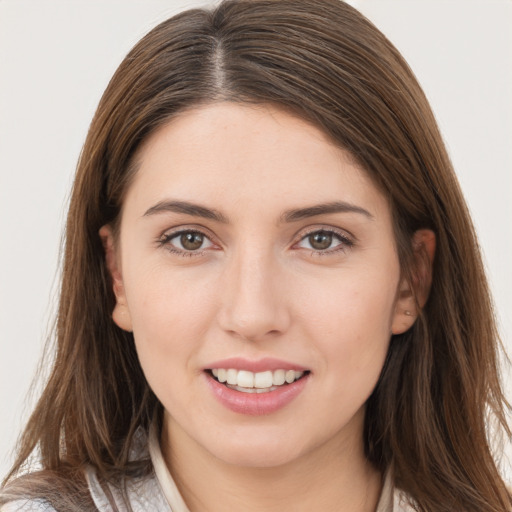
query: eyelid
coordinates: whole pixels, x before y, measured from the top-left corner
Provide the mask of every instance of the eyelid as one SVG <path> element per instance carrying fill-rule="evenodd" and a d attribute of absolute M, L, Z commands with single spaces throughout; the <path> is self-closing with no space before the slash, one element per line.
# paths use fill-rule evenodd
<path fill-rule="evenodd" d="M 206 248 L 195 251 L 190 251 L 182 250 L 169 244 L 170 240 L 184 233 L 196 233 L 200 234 L 209 240 L 213 246 L 219 247 L 221 245 L 216 236 L 207 228 L 201 225 L 194 224 L 192 225 L 182 225 L 166 229 L 155 239 L 158 246 L 166 248 L 172 252 L 180 254 L 193 255 L 199 255 L 207 250 L 211 250 L 211 247 Z"/>
<path fill-rule="evenodd" d="M 330 225 L 326 225 L 318 224 L 320 225 L 309 226 L 298 231 L 294 238 L 295 240 L 299 241 L 308 236 L 312 234 L 317 232 L 322 231 L 335 234 L 354 243 L 357 242 L 357 237 L 347 230 Z"/>
<path fill-rule="evenodd" d="M 196 232 L 202 234 L 212 240 L 216 238 L 214 234 L 206 227 L 202 225 L 194 224 L 182 224 L 184 225 L 175 226 L 171 228 L 167 228 L 161 232 L 161 234 L 156 238 L 159 240 L 165 237 L 167 238 L 184 232 Z"/>
<path fill-rule="evenodd" d="M 334 252 L 345 250 L 355 245 L 357 238 L 351 233 L 346 230 L 332 226 L 320 225 L 313 226 L 310 226 L 298 232 L 295 237 L 295 241 L 291 247 L 295 247 L 306 238 L 311 235 L 318 232 L 330 233 L 338 237 L 343 242 L 338 246 L 324 250 L 309 249 L 314 253 L 319 254 L 324 254 L 336 253 Z"/>
<path fill-rule="evenodd" d="M 311 249 L 312 252 L 320 254 L 327 254 L 352 247 L 357 242 L 357 238 L 350 232 L 344 229 L 330 225 L 320 224 L 318 225 L 310 226 L 303 228 L 295 234 L 292 248 L 294 248 L 307 237 L 314 233 L 321 232 L 331 233 L 340 239 L 342 243 L 332 249 L 320 250 Z M 188 232 L 201 234 L 209 240 L 213 246 L 222 247 L 222 245 L 215 235 L 209 229 L 204 226 L 195 224 L 177 226 L 164 230 L 156 239 L 157 245 L 171 249 L 169 241 L 179 235 Z M 199 255 L 212 248 L 210 247 L 193 251 L 187 251 L 172 246 L 172 252 L 180 254 L 193 255 Z"/>

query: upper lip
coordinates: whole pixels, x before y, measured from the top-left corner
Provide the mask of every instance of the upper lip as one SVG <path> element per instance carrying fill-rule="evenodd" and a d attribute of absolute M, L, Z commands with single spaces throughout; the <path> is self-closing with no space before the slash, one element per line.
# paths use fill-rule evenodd
<path fill-rule="evenodd" d="M 306 371 L 309 369 L 299 364 L 291 362 L 269 357 L 256 360 L 252 360 L 239 357 L 234 357 L 215 361 L 208 365 L 205 369 L 227 369 L 246 370 L 255 373 L 266 371 L 273 371 L 281 369 L 286 370 Z"/>

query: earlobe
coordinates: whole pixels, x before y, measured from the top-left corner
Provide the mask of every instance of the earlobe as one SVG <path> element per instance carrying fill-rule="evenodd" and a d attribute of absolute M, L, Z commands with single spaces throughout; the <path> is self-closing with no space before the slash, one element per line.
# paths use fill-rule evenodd
<path fill-rule="evenodd" d="M 412 282 L 405 278 L 402 279 L 398 293 L 391 330 L 393 334 L 400 334 L 407 331 L 415 322 L 421 310 L 427 301 L 430 291 L 432 280 L 433 263 L 435 254 L 436 240 L 434 232 L 427 229 L 423 229 L 415 232 L 412 238 L 413 257 Z"/>
<path fill-rule="evenodd" d="M 102 241 L 105 253 L 105 257 L 106 265 L 112 280 L 113 291 L 116 298 L 116 304 L 112 313 L 112 317 L 117 326 L 126 331 L 132 332 L 132 322 L 127 304 L 124 286 L 121 271 L 119 267 L 114 237 L 111 226 L 106 225 L 99 229 L 99 234 Z"/>
<path fill-rule="evenodd" d="M 112 317 L 115 324 L 120 328 L 128 332 L 132 332 L 133 331 L 131 319 L 127 305 L 117 302 L 112 313 Z"/>

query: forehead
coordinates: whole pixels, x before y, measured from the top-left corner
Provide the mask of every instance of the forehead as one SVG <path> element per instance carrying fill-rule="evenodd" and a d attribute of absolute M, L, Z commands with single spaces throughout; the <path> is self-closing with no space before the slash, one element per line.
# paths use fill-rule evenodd
<path fill-rule="evenodd" d="M 184 112 L 161 127 L 146 140 L 137 153 L 136 159 L 138 170 L 126 196 L 126 202 L 156 202 L 166 195 L 188 200 L 233 204 L 242 209 L 251 205 L 258 206 L 260 210 L 275 203 L 293 207 L 301 204 L 342 200 L 370 204 L 374 207 L 386 207 L 384 198 L 365 171 L 358 166 L 350 154 L 336 146 L 322 130 L 304 120 L 276 107 L 267 105 L 251 105 L 225 102 L 200 107 Z"/>

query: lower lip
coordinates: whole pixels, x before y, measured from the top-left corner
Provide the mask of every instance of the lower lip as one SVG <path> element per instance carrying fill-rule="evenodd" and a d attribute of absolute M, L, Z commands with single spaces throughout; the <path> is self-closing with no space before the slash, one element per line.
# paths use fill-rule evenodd
<path fill-rule="evenodd" d="M 284 385 L 275 390 L 264 393 L 247 393 L 234 390 L 229 388 L 225 385 L 220 383 L 207 372 L 205 372 L 208 385 L 216 398 L 223 406 L 236 413 L 255 416 L 271 414 L 283 408 L 301 393 L 306 384 L 310 374 L 308 374 L 290 384 Z"/>

